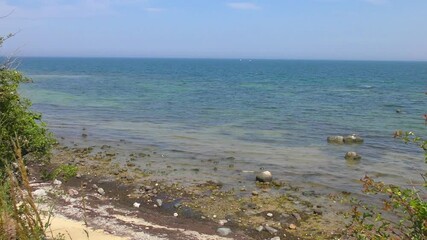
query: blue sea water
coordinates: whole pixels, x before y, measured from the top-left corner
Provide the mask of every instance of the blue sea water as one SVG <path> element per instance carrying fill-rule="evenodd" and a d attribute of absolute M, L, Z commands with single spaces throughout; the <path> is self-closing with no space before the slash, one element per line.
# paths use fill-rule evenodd
<path fill-rule="evenodd" d="M 161 153 L 157 161 L 159 169 L 169 165 L 200 168 L 198 178 L 219 179 L 226 183 L 251 181 L 251 175 L 239 174 L 246 171 L 255 171 L 263 168 L 271 170 L 276 177 L 290 181 L 340 190 L 359 189 L 356 180 L 367 173 L 393 183 L 407 183 L 419 180 L 419 173 L 425 170 L 422 152 L 416 148 L 392 137 L 394 131 L 398 129 L 414 131 L 421 136 L 427 137 L 427 127 L 422 116 L 427 112 L 427 62 L 304 61 L 266 60 L 155 59 L 83 58 L 22 58 L 19 69 L 33 79 L 33 83 L 24 85 L 20 91 L 34 102 L 33 108 L 42 113 L 51 130 L 58 136 L 80 143 L 88 140 L 81 138 L 82 131 L 88 131 L 91 142 L 111 142 L 120 144 L 121 139 L 126 139 L 128 150 L 147 149 Z M 326 137 L 330 135 L 344 135 L 354 133 L 366 139 L 363 145 L 340 146 L 327 144 Z M 363 157 L 360 162 L 348 162 L 343 157 L 346 151 L 358 151 Z M 178 179 L 194 177 L 194 172 L 170 174 Z M 216 167 L 209 165 L 211 159 L 218 159 Z M 234 158 L 232 170 L 227 159 Z"/>

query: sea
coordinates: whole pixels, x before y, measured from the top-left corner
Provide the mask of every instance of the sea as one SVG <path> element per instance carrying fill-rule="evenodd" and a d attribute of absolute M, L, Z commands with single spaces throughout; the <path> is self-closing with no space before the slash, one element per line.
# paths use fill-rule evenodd
<path fill-rule="evenodd" d="M 388 183 L 409 186 L 421 184 L 420 174 L 426 172 L 423 150 L 413 144 L 406 144 L 400 139 L 392 138 L 396 130 L 411 131 L 422 137 L 427 137 L 427 126 L 423 116 L 427 111 L 427 62 L 278 60 L 236 59 L 147 59 L 125 58 L 20 58 L 19 69 L 33 81 L 21 86 L 21 94 L 33 102 L 32 109 L 41 113 L 50 131 L 65 145 L 77 146 L 110 144 L 123 154 L 116 160 L 124 164 L 133 152 L 147 152 L 152 156 L 138 161 L 142 168 L 151 170 L 155 176 L 179 182 L 194 183 L 210 180 L 220 181 L 226 186 L 234 188 L 253 185 L 255 172 L 270 170 L 274 178 L 307 188 L 328 192 L 345 191 L 360 192 L 361 186 L 359 179 L 367 175 Z M 327 136 L 356 134 L 364 139 L 364 143 L 356 145 L 336 145 L 326 143 Z M 355 151 L 363 157 L 360 161 L 349 161 L 343 158 L 347 151 Z"/>

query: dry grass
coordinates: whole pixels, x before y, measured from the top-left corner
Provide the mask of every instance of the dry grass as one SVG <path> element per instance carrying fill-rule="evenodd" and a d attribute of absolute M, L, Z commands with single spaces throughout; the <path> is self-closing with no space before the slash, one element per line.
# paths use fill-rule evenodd
<path fill-rule="evenodd" d="M 7 166 L 3 171 L 3 176 L 1 176 L 0 195 L 0 240 L 18 239 L 22 240 L 33 239 L 45 239 L 45 231 L 48 224 L 43 224 L 38 210 L 36 206 L 30 185 L 25 165 L 23 160 L 20 146 L 15 142 L 13 143 L 18 169 L 17 174 L 13 172 L 11 167 Z"/>

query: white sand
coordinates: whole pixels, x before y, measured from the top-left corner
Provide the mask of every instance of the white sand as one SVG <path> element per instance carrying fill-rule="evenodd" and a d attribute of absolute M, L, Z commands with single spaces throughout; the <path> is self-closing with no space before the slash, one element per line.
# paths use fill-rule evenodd
<path fill-rule="evenodd" d="M 58 215 L 51 219 L 51 224 L 50 228 L 47 232 L 49 236 L 56 236 L 59 234 L 65 236 L 65 239 L 80 240 L 88 240 L 86 239 L 95 240 L 127 240 L 131 238 L 120 237 L 112 235 L 101 230 L 96 230 L 86 227 L 83 222 L 72 220 L 59 215 Z"/>

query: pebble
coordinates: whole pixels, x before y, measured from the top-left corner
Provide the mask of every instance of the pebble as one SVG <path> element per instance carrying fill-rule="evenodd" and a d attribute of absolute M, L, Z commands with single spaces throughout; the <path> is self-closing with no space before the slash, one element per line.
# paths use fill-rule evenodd
<path fill-rule="evenodd" d="M 290 224 L 289 226 L 289 230 L 290 229 L 294 230 L 298 227 L 294 224 Z"/>
<path fill-rule="evenodd" d="M 63 183 L 59 180 L 55 179 L 53 182 L 54 186 L 55 185 L 59 186 Z"/>
<path fill-rule="evenodd" d="M 217 216 L 218 215 L 213 215 L 213 218 L 216 218 Z"/>
<path fill-rule="evenodd" d="M 271 213 L 267 213 L 268 218 L 269 217 L 273 217 L 273 214 Z"/>
<path fill-rule="evenodd" d="M 47 194 L 45 190 L 43 189 L 38 189 L 36 190 L 32 193 L 34 197 L 40 197 L 38 198 L 42 197 L 47 196 Z"/>
<path fill-rule="evenodd" d="M 316 195 L 315 191 L 311 190 L 310 191 L 306 191 L 302 192 L 302 195 L 305 196 L 311 197 Z"/>
<path fill-rule="evenodd" d="M 256 191 L 252 191 L 252 195 L 254 196 L 258 196 L 260 194 Z"/>
<path fill-rule="evenodd" d="M 140 203 L 135 202 L 134 204 L 133 202 L 133 207 L 138 208 L 140 207 Z"/>
<path fill-rule="evenodd" d="M 178 213 L 174 213 L 173 215 L 174 217 L 178 217 Z"/>
<path fill-rule="evenodd" d="M 161 199 L 156 199 L 156 202 L 159 207 L 161 207 L 163 202 L 162 201 Z"/>
<path fill-rule="evenodd" d="M 262 226 L 260 226 L 255 229 L 259 232 L 260 232 L 264 230 L 264 227 Z"/>
<path fill-rule="evenodd" d="M 280 238 L 281 237 L 277 236 L 270 239 L 271 240 L 280 240 Z"/>
<path fill-rule="evenodd" d="M 300 215 L 301 214 L 296 213 L 292 213 L 292 215 L 297 221 L 301 221 L 302 219 Z"/>
<path fill-rule="evenodd" d="M 105 192 L 103 188 L 98 188 L 97 191 L 100 195 L 105 195 Z"/>
<path fill-rule="evenodd" d="M 271 234 L 275 234 L 279 231 L 278 230 L 274 228 L 267 225 L 265 225 L 265 229 Z"/>
<path fill-rule="evenodd" d="M 80 193 L 76 190 L 74 189 L 70 189 L 69 188 L 68 193 L 71 197 L 74 196 L 78 195 Z"/>
<path fill-rule="evenodd" d="M 219 220 L 219 225 L 223 226 L 224 225 L 229 222 L 226 220 Z"/>
<path fill-rule="evenodd" d="M 226 236 L 230 234 L 232 232 L 230 228 L 218 228 L 217 231 L 218 234 L 222 236 Z"/>
<path fill-rule="evenodd" d="M 322 211 L 318 209 L 314 209 L 313 212 L 313 213 L 317 215 L 321 215 L 324 213 Z"/>

